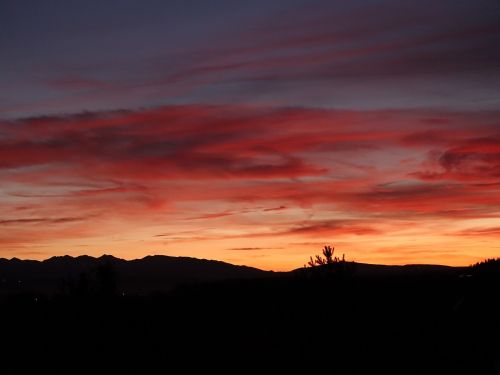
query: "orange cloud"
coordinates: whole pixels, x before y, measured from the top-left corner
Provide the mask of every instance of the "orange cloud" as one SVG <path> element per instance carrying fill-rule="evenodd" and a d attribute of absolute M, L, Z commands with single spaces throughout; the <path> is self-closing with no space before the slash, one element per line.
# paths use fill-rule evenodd
<path fill-rule="evenodd" d="M 0 171 L 3 213 L 0 230 L 10 232 L 1 236 L 4 251 L 37 251 L 38 245 L 60 250 L 77 242 L 90 243 L 93 252 L 102 247 L 128 247 L 131 253 L 148 252 L 148 246 L 174 246 L 179 252 L 182 244 L 210 244 L 204 257 L 221 256 L 215 248 L 283 248 L 285 242 L 305 242 L 312 237 L 348 241 L 356 250 L 367 239 L 375 240 L 417 229 L 426 233 L 415 240 L 427 238 L 436 241 L 440 231 L 457 233 L 457 238 L 482 236 L 467 220 L 500 218 L 498 114 L 490 112 L 464 113 L 429 111 L 343 111 L 296 108 L 191 105 L 166 107 L 137 111 L 119 111 L 4 121 L 0 123 Z M 403 236 L 400 243 L 408 245 L 408 238 Z M 414 254 L 425 254 L 424 250 L 414 249 Z M 484 237 L 491 237 L 490 231 L 485 229 Z"/>

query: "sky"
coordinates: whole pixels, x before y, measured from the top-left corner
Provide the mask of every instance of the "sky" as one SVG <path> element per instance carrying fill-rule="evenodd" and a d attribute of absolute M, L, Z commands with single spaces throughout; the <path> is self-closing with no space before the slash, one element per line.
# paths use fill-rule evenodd
<path fill-rule="evenodd" d="M 500 254 L 500 5 L 497 0 L 344 1 L 262 0 L 247 1 L 73 0 L 23 1 L 3 0 L 0 9 L 0 257 L 42 259 L 60 255 L 109 254 L 128 259 L 154 254 L 214 259 L 274 270 L 299 268 L 325 245 L 332 245 L 350 261 L 392 264 L 425 263 L 465 265 Z"/>

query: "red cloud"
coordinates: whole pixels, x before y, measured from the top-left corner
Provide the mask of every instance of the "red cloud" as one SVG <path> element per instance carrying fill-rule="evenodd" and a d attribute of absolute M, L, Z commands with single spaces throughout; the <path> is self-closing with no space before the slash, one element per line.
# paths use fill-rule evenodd
<path fill-rule="evenodd" d="M 433 169 L 432 171 L 424 171 L 412 174 L 424 180 L 441 180 L 445 179 L 463 181 L 494 181 L 500 179 L 500 136 L 495 134 L 487 138 L 475 138 L 467 139 L 442 152 L 435 152 L 431 153 L 429 163 Z"/>
<path fill-rule="evenodd" d="M 483 237 L 487 236 L 500 237 L 500 227 L 486 227 L 484 228 L 477 228 L 469 229 L 458 232 L 453 233 L 453 235 L 466 236 Z"/>
<path fill-rule="evenodd" d="M 193 106 L 168 107 L 139 111 L 120 111 L 0 122 L 0 175 L 6 200 L 1 224 L 11 230 L 7 242 L 19 247 L 31 237 L 40 241 L 101 235 L 151 226 L 181 225 L 184 235 L 171 235 L 169 241 L 236 239 L 278 237 L 327 237 L 359 235 L 382 235 L 380 228 L 391 221 L 404 219 L 417 223 L 442 218 L 453 220 L 496 217 L 500 211 L 498 176 L 498 113 L 456 113 L 429 111 L 380 111 L 364 112 L 290 108 L 263 108 L 236 106 Z M 210 227 L 213 218 L 237 234 L 217 233 L 217 227 L 207 234 L 193 230 L 193 225 Z M 332 211 L 332 217 L 308 218 L 303 212 Z M 247 230 L 245 226 L 262 222 L 270 225 L 270 230 Z M 345 219 L 336 219 L 338 213 Z"/>
<path fill-rule="evenodd" d="M 236 40 L 226 41 L 227 47 L 215 50 L 196 52 L 192 60 L 159 82 L 170 85 L 184 81 L 195 82 L 200 85 L 231 81 L 241 82 L 247 80 L 281 82 L 299 79 L 325 80 L 335 78 L 395 76 L 438 73 L 451 71 L 461 74 L 479 66 L 497 71 L 499 55 L 494 48 L 500 29 L 491 19 L 488 23 L 454 22 L 452 17 L 434 19 L 417 7 L 411 11 L 406 7 L 393 6 L 398 10 L 389 8 L 384 13 L 378 4 L 375 10 L 368 7 L 356 10 L 357 23 L 345 23 L 341 16 L 334 22 L 331 17 L 301 24 L 296 21 L 304 16 L 297 14 L 292 25 L 266 27 L 260 32 L 237 34 Z M 425 23 L 436 24 L 430 28 L 420 28 Z M 398 14 L 397 20 L 389 14 Z M 373 14 L 380 15 L 374 19 Z"/>

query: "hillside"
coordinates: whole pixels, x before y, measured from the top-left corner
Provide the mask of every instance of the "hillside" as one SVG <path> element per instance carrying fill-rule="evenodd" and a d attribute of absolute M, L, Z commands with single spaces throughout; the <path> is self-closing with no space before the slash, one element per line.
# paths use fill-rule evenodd
<path fill-rule="evenodd" d="M 175 286 L 192 283 L 200 283 L 227 280 L 255 278 L 270 276 L 275 273 L 245 266 L 239 266 L 219 261 L 182 257 L 158 256 L 148 256 L 141 259 L 126 260 L 107 255 L 96 258 L 88 256 L 73 257 L 69 256 L 55 257 L 42 261 L 13 259 L 0 259 L 0 293 L 4 294 L 24 292 L 37 293 L 56 293 L 67 287 L 82 288 L 91 288 L 102 282 L 113 283 L 119 293 L 140 293 L 163 292 L 171 290 Z"/>

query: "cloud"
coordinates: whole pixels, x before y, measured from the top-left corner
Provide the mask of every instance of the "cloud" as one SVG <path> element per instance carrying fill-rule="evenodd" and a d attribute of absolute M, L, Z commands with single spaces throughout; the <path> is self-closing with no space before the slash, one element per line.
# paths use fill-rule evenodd
<path fill-rule="evenodd" d="M 9 236 L 2 239 L 4 246 L 32 246 L 49 241 L 126 236 L 152 239 L 153 243 L 177 246 L 195 241 L 221 244 L 225 241 L 242 240 L 241 246 L 223 245 L 219 248 L 267 248 L 264 240 L 307 241 L 312 238 L 337 239 L 371 238 L 441 220 L 453 223 L 461 220 L 497 217 L 500 210 L 500 198 L 497 172 L 498 112 L 458 112 L 423 110 L 389 111 L 345 111 L 320 109 L 240 106 L 183 105 L 128 111 L 91 112 L 80 114 L 0 121 L 0 168 L 3 220 L 0 225 L 9 227 Z"/>
<path fill-rule="evenodd" d="M 207 214 L 202 215 L 189 218 L 186 220 L 198 220 L 215 219 L 223 217 L 230 216 L 235 214 L 235 212 L 230 212 L 226 211 L 226 212 L 213 213 Z"/>
<path fill-rule="evenodd" d="M 58 218 L 28 218 L 12 219 L 0 220 L 0 225 L 8 225 L 29 224 L 63 224 L 77 222 L 82 221 L 88 219 L 84 217 L 60 217 Z"/>
<path fill-rule="evenodd" d="M 170 84 L 186 80 L 208 84 L 249 80 L 271 81 L 316 80 L 337 78 L 362 77 L 366 80 L 372 77 L 412 76 L 426 74 L 434 75 L 451 72 L 463 74 L 480 66 L 484 69 L 496 70 L 500 54 L 491 52 L 500 30 L 493 17 L 483 16 L 481 23 L 445 5 L 432 6 L 435 15 L 424 6 L 402 6 L 389 1 L 375 6 L 359 6 L 343 15 L 344 9 L 340 8 L 333 11 L 327 6 L 317 6 L 306 22 L 304 12 L 293 13 L 293 20 L 281 15 L 280 22 L 262 26 L 249 32 L 230 36 L 219 43 L 222 47 L 205 51 L 197 51 L 185 69 L 181 69 L 164 78 L 163 83 Z M 468 12 L 479 12 L 479 8 L 471 7 Z M 356 17 L 355 23 L 345 21 Z M 430 26 L 422 29 L 422 23 Z"/>
<path fill-rule="evenodd" d="M 110 180 L 117 179 L 143 180 L 177 178 L 199 179 L 212 178 L 263 178 L 313 176 L 324 175 L 329 172 L 328 165 L 320 165 L 306 155 L 313 153 L 344 152 L 375 149 L 390 146 L 400 142 L 406 145 L 431 145 L 448 133 L 457 138 L 449 128 L 458 127 L 458 133 L 466 132 L 461 115 L 450 113 L 451 123 L 439 130 L 429 129 L 417 134 L 410 129 L 421 121 L 418 113 L 389 111 L 371 112 L 336 111 L 296 108 L 270 108 L 227 106 L 172 106 L 142 111 L 118 111 L 55 117 L 37 118 L 0 123 L 0 132 L 6 135 L 0 139 L 0 168 L 6 169 L 47 166 L 72 169 L 75 175 L 90 174 Z M 493 113 L 476 116 L 475 123 L 482 117 L 494 117 Z"/>
<path fill-rule="evenodd" d="M 269 247 L 265 248 L 259 247 L 241 247 L 239 248 L 229 248 L 226 250 L 241 251 L 252 251 L 267 250 L 284 249 L 280 247 Z"/>
<path fill-rule="evenodd" d="M 411 182 L 407 183 L 393 184 L 375 186 L 368 190 L 357 193 L 347 194 L 344 199 L 348 206 L 353 207 L 360 211 L 377 215 L 380 217 L 403 218 L 442 217 L 450 219 L 456 219 L 469 217 L 488 217 L 497 213 L 500 209 L 500 199 L 495 198 L 490 194 L 496 194 L 497 188 L 488 189 L 480 188 L 469 185 L 457 183 L 418 183 Z"/>
<path fill-rule="evenodd" d="M 194 107 L 171 107 L 158 110 L 130 113 L 107 113 L 90 116 L 77 116 L 42 119 L 30 119 L 15 123 L 4 123 L 2 127 L 10 136 L 2 141 L 0 168 L 6 169 L 56 164 L 62 167 L 66 165 L 79 166 L 74 172 L 101 174 L 108 179 L 125 178 L 138 180 L 177 177 L 201 179 L 216 175 L 225 178 L 267 178 L 325 174 L 325 169 L 310 164 L 296 155 L 286 154 L 286 144 L 280 145 L 280 135 L 265 128 L 263 121 L 268 121 L 279 130 L 296 119 L 295 111 L 242 111 L 242 115 L 238 115 L 235 107 L 226 115 L 226 108 Z M 264 139 L 268 142 L 274 138 L 277 143 L 259 147 L 259 142 Z"/>
<path fill-rule="evenodd" d="M 444 131 L 440 131 L 432 129 L 427 129 L 429 130 L 415 132 L 404 136 L 402 139 L 402 143 L 411 146 L 427 146 L 431 145 L 440 146 L 448 144 L 450 141 L 449 137 L 451 136 L 454 137 L 454 134 L 449 134 L 449 132 Z M 440 122 L 435 123 L 440 125 Z"/>
<path fill-rule="evenodd" d="M 275 103 L 279 101 L 288 105 L 325 105 L 338 107 L 346 104 L 349 108 L 426 107 L 431 106 L 461 108 L 465 106 L 494 107 L 500 55 L 496 47 L 500 33 L 497 20 L 500 10 L 495 1 L 400 4 L 393 1 L 382 1 L 375 5 L 357 1 L 348 6 L 325 2 L 276 9 L 276 3 L 271 7 L 276 14 L 265 17 L 266 12 L 252 13 L 251 22 L 242 22 L 221 37 L 220 30 L 228 25 L 198 22 L 205 29 L 203 46 L 182 32 L 171 42 L 150 33 L 155 27 L 143 31 L 140 40 L 151 40 L 150 48 L 140 49 L 140 53 L 126 54 L 120 57 L 120 70 L 116 65 L 116 59 L 109 59 L 109 47 L 104 48 L 101 38 L 92 34 L 91 53 L 77 46 L 71 59 L 63 63 L 50 61 L 52 54 L 32 48 L 27 50 L 33 59 L 25 58 L 20 66 L 44 78 L 42 82 L 20 73 L 12 75 L 8 99 L 0 112 L 12 117 L 19 113 L 42 113 L 74 110 L 157 105 L 167 101 L 187 103 L 199 102 L 224 103 L 244 102 Z M 60 45 L 62 35 L 44 35 L 44 45 Z M 17 53 L 7 53 L 7 65 L 18 66 Z M 13 28 L 11 35 L 28 32 L 30 27 L 19 29 Z M 177 41 L 184 37 L 181 52 Z M 156 25 L 161 30 L 171 22 Z M 88 30 L 78 29 L 88 39 Z M 175 14 L 162 10 L 159 14 Z"/>
<path fill-rule="evenodd" d="M 288 207 L 284 206 L 278 206 L 280 207 L 275 207 L 263 209 L 264 212 L 277 211 L 285 210 Z"/>
<path fill-rule="evenodd" d="M 451 180 L 466 181 L 470 180 L 475 181 L 492 181 L 497 180 L 500 176 L 500 136 L 495 134 L 486 138 L 470 138 L 458 143 L 452 147 L 440 152 L 435 151 L 429 155 L 428 165 L 431 167 L 431 170 L 416 172 L 412 174 L 424 180 Z"/>
<path fill-rule="evenodd" d="M 453 233 L 453 235 L 465 236 L 482 237 L 489 237 L 491 236 L 496 237 L 500 237 L 500 227 L 487 227 L 483 228 L 474 228 L 468 229 Z"/>
<path fill-rule="evenodd" d="M 284 232 L 281 232 L 280 235 L 301 235 L 309 237 L 321 236 L 325 237 L 339 235 L 368 235 L 379 234 L 380 231 L 371 226 L 364 224 L 366 223 L 361 224 L 354 220 L 347 220 L 343 221 L 333 220 L 325 221 L 310 223 L 303 225 L 295 226 Z"/>

